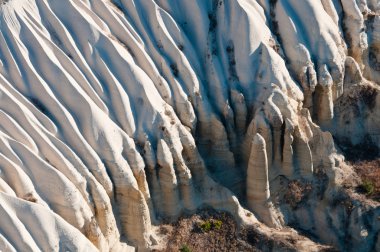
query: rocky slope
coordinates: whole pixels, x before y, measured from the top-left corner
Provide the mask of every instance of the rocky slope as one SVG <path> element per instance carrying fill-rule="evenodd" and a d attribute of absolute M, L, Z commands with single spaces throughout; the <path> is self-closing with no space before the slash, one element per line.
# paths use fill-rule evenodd
<path fill-rule="evenodd" d="M 307 237 L 301 238 L 297 248 L 317 251 L 321 242 L 346 251 L 380 251 L 379 203 L 362 198 L 344 187 L 354 174 L 352 168 L 345 164 L 343 156 L 363 146 L 369 147 L 363 158 L 379 157 L 380 139 L 380 97 L 379 92 L 380 66 L 380 3 L 376 0 L 195 0 L 11 0 L 2 2 L 0 10 L 0 249 L 4 251 L 109 251 L 148 250 L 161 241 L 156 227 L 164 222 L 175 222 L 183 213 L 193 213 L 204 206 L 229 212 L 241 226 L 253 227 L 264 236 L 287 236 L 289 225 Z"/>

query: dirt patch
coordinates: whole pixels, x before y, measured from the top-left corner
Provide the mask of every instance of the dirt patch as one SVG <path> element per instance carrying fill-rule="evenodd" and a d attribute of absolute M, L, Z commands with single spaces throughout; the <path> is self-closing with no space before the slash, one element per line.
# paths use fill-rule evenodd
<path fill-rule="evenodd" d="M 166 248 L 162 250 L 153 250 L 156 251 L 200 251 L 204 252 L 211 251 L 248 251 L 252 252 L 259 251 L 296 251 L 295 246 L 297 239 L 293 237 L 278 239 L 280 238 L 269 237 L 257 231 L 256 227 L 239 227 L 230 214 L 223 212 L 218 212 L 207 209 L 193 215 L 184 217 L 172 225 L 164 225 L 163 231 L 168 238 Z"/>
<path fill-rule="evenodd" d="M 224 251 L 228 252 L 247 251 L 253 252 L 258 251 L 299 251 L 299 244 L 303 242 L 306 238 L 288 230 L 286 228 L 279 233 L 268 235 L 263 233 L 255 226 L 238 226 L 232 216 L 227 213 L 208 209 L 202 210 L 196 214 L 180 218 L 176 223 L 161 225 L 158 232 L 167 237 L 164 249 L 152 251 L 170 251 L 193 252 Z M 313 245 L 314 251 L 335 251 L 329 246 L 325 246 L 320 244 L 308 243 Z"/>
<path fill-rule="evenodd" d="M 167 244 L 165 249 L 160 251 L 260 251 L 245 241 L 241 238 L 235 221 L 228 213 L 221 213 L 210 210 L 205 210 L 197 214 L 190 216 L 184 217 L 171 226 L 173 228 L 165 228 L 165 232 L 169 232 Z"/>

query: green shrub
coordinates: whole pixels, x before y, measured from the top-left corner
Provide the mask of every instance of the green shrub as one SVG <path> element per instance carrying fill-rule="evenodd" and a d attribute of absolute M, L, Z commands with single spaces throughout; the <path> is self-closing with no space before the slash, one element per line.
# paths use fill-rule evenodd
<path fill-rule="evenodd" d="M 211 227 L 211 222 L 207 220 L 208 221 L 204 221 L 206 222 L 201 223 L 200 227 L 203 232 L 208 232 L 210 231 L 212 226 Z"/>
<path fill-rule="evenodd" d="M 180 252 L 192 252 L 192 250 L 185 244 L 180 248 Z"/>
<path fill-rule="evenodd" d="M 364 181 L 362 185 L 362 187 L 364 190 L 365 194 L 370 195 L 372 195 L 374 193 L 375 189 L 374 183 L 371 181 L 367 181 L 369 180 L 365 181 Z"/>
<path fill-rule="evenodd" d="M 208 232 L 212 230 L 217 230 L 221 229 L 223 222 L 220 220 L 206 220 L 199 224 L 198 226 L 202 231 L 203 233 Z"/>
<path fill-rule="evenodd" d="M 215 228 L 215 229 L 219 230 L 222 226 L 223 222 L 220 220 L 215 220 L 214 222 L 213 220 L 213 225 Z"/>

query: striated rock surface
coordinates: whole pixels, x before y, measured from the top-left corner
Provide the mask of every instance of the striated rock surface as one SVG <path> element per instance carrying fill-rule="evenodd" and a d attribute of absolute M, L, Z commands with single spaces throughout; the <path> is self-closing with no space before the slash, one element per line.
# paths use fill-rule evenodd
<path fill-rule="evenodd" d="M 268 161 L 267 157 L 265 140 L 260 134 L 256 134 L 253 140 L 252 144 L 247 173 L 247 197 L 248 205 L 253 209 L 257 203 L 261 203 L 267 201 L 270 197 L 269 185 L 268 172 Z"/>
<path fill-rule="evenodd" d="M 273 207 L 272 202 L 268 199 L 270 199 L 270 193 L 268 173 L 268 159 L 267 157 L 265 139 L 261 135 L 257 133 L 254 138 L 252 144 L 251 150 L 251 154 L 249 160 L 247 174 L 247 199 L 248 207 L 263 220 L 263 222 L 269 226 L 274 227 L 280 227 L 281 223 L 276 214 Z"/>
<path fill-rule="evenodd" d="M 267 236 L 284 237 L 300 237 L 295 230 L 310 234 L 314 241 L 331 245 L 342 251 L 376 251 L 379 247 L 379 203 L 365 200 L 345 191 L 343 185 L 353 174 L 344 157 L 352 159 L 350 150 L 364 149 L 363 158 L 379 158 L 380 142 L 380 3 L 376 0 L 189 0 L 8 0 L 0 3 L 0 251 L 143 251 L 158 248 L 162 238 L 156 227 L 163 223 L 176 221 L 180 216 L 208 207 L 229 212 L 239 225 L 253 227 Z M 304 236 L 295 247 L 316 251 L 321 247 Z"/>

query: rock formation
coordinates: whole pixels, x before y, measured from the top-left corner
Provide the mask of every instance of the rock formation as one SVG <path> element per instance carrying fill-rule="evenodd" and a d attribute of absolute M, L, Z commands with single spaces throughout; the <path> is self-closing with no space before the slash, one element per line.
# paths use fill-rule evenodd
<path fill-rule="evenodd" d="M 158 189 L 161 193 L 161 201 L 163 205 L 163 214 L 167 215 L 171 217 L 177 217 L 179 213 L 177 212 L 180 210 L 179 205 L 178 184 L 175 172 L 173 166 L 173 159 L 171 155 L 170 151 L 166 143 L 161 139 L 158 144 L 157 151 L 157 160 L 159 167 L 158 175 L 160 184 L 160 189 Z"/>
<path fill-rule="evenodd" d="M 261 135 L 257 133 L 254 138 L 252 144 L 251 150 L 251 154 L 249 160 L 247 174 L 247 199 L 248 207 L 258 215 L 263 220 L 266 225 L 273 227 L 281 227 L 281 222 L 277 218 L 273 208 L 272 202 L 270 200 L 270 193 L 268 173 L 268 159 L 267 157 L 265 139 Z"/>
<path fill-rule="evenodd" d="M 352 173 L 343 155 L 349 158 L 351 148 L 370 147 L 364 152 L 373 158 L 380 155 L 380 66 L 380 3 L 376 0 L 196 0 L 188 1 L 166 0 L 8 0 L 0 3 L 0 251 L 110 251 L 149 250 L 159 245 L 160 234 L 155 231 L 160 224 L 177 220 L 182 215 L 209 207 L 230 213 L 242 225 L 255 226 L 265 235 L 287 236 L 288 225 L 312 235 L 318 242 L 329 244 L 343 251 L 373 251 L 379 248 L 379 205 L 342 193 L 342 185 Z M 288 202 L 293 197 L 287 187 L 293 184 L 302 189 L 295 206 Z M 348 210 L 338 202 L 351 202 L 355 207 Z M 303 244 L 313 244 L 306 237 Z"/>
<path fill-rule="evenodd" d="M 255 205 L 269 200 L 270 196 L 269 184 L 268 173 L 268 159 L 267 157 L 265 139 L 261 135 L 257 133 L 254 138 L 252 144 L 251 150 L 251 154 L 249 160 L 247 174 L 247 198 L 248 204 L 250 208 L 254 209 Z"/>

